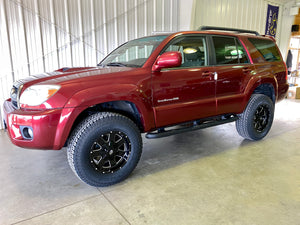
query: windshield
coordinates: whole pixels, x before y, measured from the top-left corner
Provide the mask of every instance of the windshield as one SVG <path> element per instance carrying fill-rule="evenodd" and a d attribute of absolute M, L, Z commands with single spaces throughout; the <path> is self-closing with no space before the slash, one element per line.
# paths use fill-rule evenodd
<path fill-rule="evenodd" d="M 168 35 L 162 35 L 160 36 L 154 36 L 142 38 L 130 41 L 122 45 L 115 50 L 106 57 L 98 66 L 105 66 L 138 67 L 142 67 L 151 54 L 156 48 L 167 36 Z"/>

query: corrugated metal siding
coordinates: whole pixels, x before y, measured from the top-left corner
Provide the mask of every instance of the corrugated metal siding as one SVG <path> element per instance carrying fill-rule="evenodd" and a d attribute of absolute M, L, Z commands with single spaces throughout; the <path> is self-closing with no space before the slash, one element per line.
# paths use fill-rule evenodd
<path fill-rule="evenodd" d="M 265 34 L 265 29 L 267 12 L 267 8 L 268 4 L 279 6 L 279 20 L 276 37 L 277 41 L 279 41 L 281 29 L 281 23 L 283 7 L 283 4 L 277 1 L 259 0 L 196 0 L 194 5 L 192 23 L 192 29 L 196 29 L 202 26 L 214 26 L 229 27 L 243 29 L 256 30 L 261 34 Z"/>
<path fill-rule="evenodd" d="M 119 45 L 129 40 L 146 35 L 150 35 L 155 31 L 178 31 L 178 0 L 0 0 L 0 45 L 1 49 L 0 62 L 0 103 L 1 107 L 5 98 L 9 97 L 10 89 L 13 81 L 23 78 L 32 74 L 36 74 L 45 71 L 52 71 L 60 67 L 83 66 L 94 66 L 110 52 Z"/>

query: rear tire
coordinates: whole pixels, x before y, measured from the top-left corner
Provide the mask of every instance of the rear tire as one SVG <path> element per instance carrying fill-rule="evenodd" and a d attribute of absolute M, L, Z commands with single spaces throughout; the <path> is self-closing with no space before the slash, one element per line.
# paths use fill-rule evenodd
<path fill-rule="evenodd" d="M 245 110 L 242 114 L 239 115 L 240 119 L 236 121 L 236 128 L 239 134 L 246 139 L 253 140 L 259 140 L 265 137 L 268 133 L 271 128 L 273 122 L 274 114 L 274 105 L 272 101 L 268 96 L 261 94 L 253 94 L 251 97 Z"/>
<path fill-rule="evenodd" d="M 99 187 L 108 186 L 119 182 L 127 178 L 135 168 L 140 158 L 142 150 L 142 139 L 138 128 L 135 123 L 126 117 L 119 114 L 107 112 L 101 112 L 90 116 L 83 121 L 74 132 L 70 140 L 68 147 L 68 159 L 70 166 L 75 174 L 84 182 L 92 186 Z"/>

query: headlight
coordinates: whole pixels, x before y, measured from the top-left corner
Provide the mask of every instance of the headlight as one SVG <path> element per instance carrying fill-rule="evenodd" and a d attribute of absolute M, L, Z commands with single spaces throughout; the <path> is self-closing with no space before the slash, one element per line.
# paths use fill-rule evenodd
<path fill-rule="evenodd" d="M 30 106 L 36 106 L 40 105 L 44 102 L 46 101 L 57 92 L 60 88 L 60 86 L 58 85 L 34 85 L 25 89 L 25 91 L 21 94 L 20 99 L 20 104 L 24 104 Z"/>

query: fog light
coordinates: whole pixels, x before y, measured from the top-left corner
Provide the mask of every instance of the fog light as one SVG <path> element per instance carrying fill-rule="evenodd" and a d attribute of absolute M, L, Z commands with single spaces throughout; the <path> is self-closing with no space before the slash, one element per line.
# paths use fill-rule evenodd
<path fill-rule="evenodd" d="M 24 127 L 26 126 L 20 126 L 21 134 L 22 132 L 22 137 L 27 140 L 32 140 L 33 138 L 33 132 L 32 127 L 26 127 L 28 126 Z"/>

